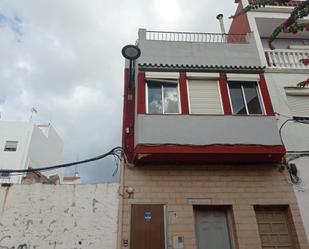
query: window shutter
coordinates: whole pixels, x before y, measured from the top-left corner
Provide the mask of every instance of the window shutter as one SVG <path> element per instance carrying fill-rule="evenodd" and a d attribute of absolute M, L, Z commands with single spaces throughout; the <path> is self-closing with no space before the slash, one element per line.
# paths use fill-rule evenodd
<path fill-rule="evenodd" d="M 305 96 L 297 95 L 299 96 L 293 95 L 287 95 L 288 102 L 293 116 L 300 117 L 309 117 L 309 96 Z"/>
<path fill-rule="evenodd" d="M 309 89 L 307 88 L 287 87 L 285 87 L 285 90 L 290 110 L 291 110 L 292 116 L 299 117 L 309 117 Z"/>
<path fill-rule="evenodd" d="M 222 109 L 219 90 L 218 85 L 218 80 L 208 80 L 188 80 L 189 96 L 190 102 L 191 114 L 223 114 Z"/>

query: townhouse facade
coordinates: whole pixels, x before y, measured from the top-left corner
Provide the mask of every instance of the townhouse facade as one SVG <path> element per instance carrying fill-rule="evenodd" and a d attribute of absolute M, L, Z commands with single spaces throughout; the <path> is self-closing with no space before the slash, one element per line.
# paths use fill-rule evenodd
<path fill-rule="evenodd" d="M 195 248 L 308 248 L 308 243 L 293 187 L 289 181 L 289 174 L 282 165 L 282 158 L 285 153 L 285 148 L 280 138 L 277 126 L 277 122 L 267 84 L 264 69 L 260 61 L 254 35 L 250 33 L 236 34 L 211 34 L 149 31 L 140 29 L 137 45 L 142 55 L 134 62 L 135 74 L 134 80 L 130 83 L 130 63 L 126 60 L 124 94 L 123 143 L 128 159 L 121 170 L 118 248 L 140 249 L 145 248 Z"/>
<path fill-rule="evenodd" d="M 281 138 L 287 151 L 285 158 L 297 173 L 297 176 L 293 185 L 305 227 L 307 236 L 309 239 L 309 166 L 309 157 L 308 153 L 309 145 L 309 87 L 298 87 L 297 84 L 306 80 L 309 78 L 309 64 L 303 62 L 309 58 L 309 31 L 305 31 L 294 34 L 288 33 L 281 33 L 273 43 L 274 48 L 270 49 L 268 44 L 268 40 L 275 28 L 286 20 L 293 9 L 305 1 L 290 1 L 288 4 L 267 5 L 263 8 L 251 11 L 244 15 L 233 20 L 230 30 L 230 32 L 240 30 L 243 32 L 253 32 L 256 42 L 261 63 L 265 68 L 265 78 L 276 116 Z M 243 0 L 238 2 L 238 10 L 246 6 L 252 1 Z M 305 17 L 303 22 L 307 22 L 309 17 Z"/>
<path fill-rule="evenodd" d="M 38 125 L 28 122 L 20 122 L 0 121 L 0 169 L 21 170 L 31 168 L 39 168 L 41 167 L 59 164 L 63 162 L 63 157 L 62 153 L 63 149 L 63 143 L 60 137 L 55 130 L 50 124 L 46 125 Z M 21 184 L 23 177 L 27 174 L 13 174 L 1 173 L 0 178 L 0 184 Z M 46 176 L 58 175 L 62 183 L 63 169 L 42 172 Z"/>

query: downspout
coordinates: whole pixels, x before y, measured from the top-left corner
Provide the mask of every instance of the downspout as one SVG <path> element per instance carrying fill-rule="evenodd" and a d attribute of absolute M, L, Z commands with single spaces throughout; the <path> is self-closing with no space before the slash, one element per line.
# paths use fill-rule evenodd
<path fill-rule="evenodd" d="M 122 235 L 123 225 L 122 227 L 123 221 L 123 207 L 124 189 L 124 176 L 125 166 L 126 166 L 124 158 L 122 158 L 120 166 L 120 185 L 118 191 L 119 200 L 118 217 L 118 224 L 117 243 L 117 249 L 121 249 L 122 245 Z"/>

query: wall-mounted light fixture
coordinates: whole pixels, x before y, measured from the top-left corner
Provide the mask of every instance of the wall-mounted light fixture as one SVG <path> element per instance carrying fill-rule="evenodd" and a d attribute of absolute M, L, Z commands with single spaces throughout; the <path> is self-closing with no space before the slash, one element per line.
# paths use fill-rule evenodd
<path fill-rule="evenodd" d="M 125 191 L 128 195 L 128 198 L 133 198 L 134 190 L 135 192 L 134 188 L 130 187 L 125 187 Z"/>

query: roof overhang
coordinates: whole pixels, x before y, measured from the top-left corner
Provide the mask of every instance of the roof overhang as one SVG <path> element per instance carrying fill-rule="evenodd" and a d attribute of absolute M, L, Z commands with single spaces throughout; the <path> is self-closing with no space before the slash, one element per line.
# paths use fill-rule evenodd
<path fill-rule="evenodd" d="M 136 165 L 143 164 L 165 163 L 182 164 L 192 164 L 225 163 L 241 163 L 239 164 L 248 163 L 274 163 L 279 162 L 286 152 L 283 145 L 266 146 L 252 145 L 209 145 L 205 146 L 181 145 L 141 145 L 136 145 L 133 161 Z"/>

